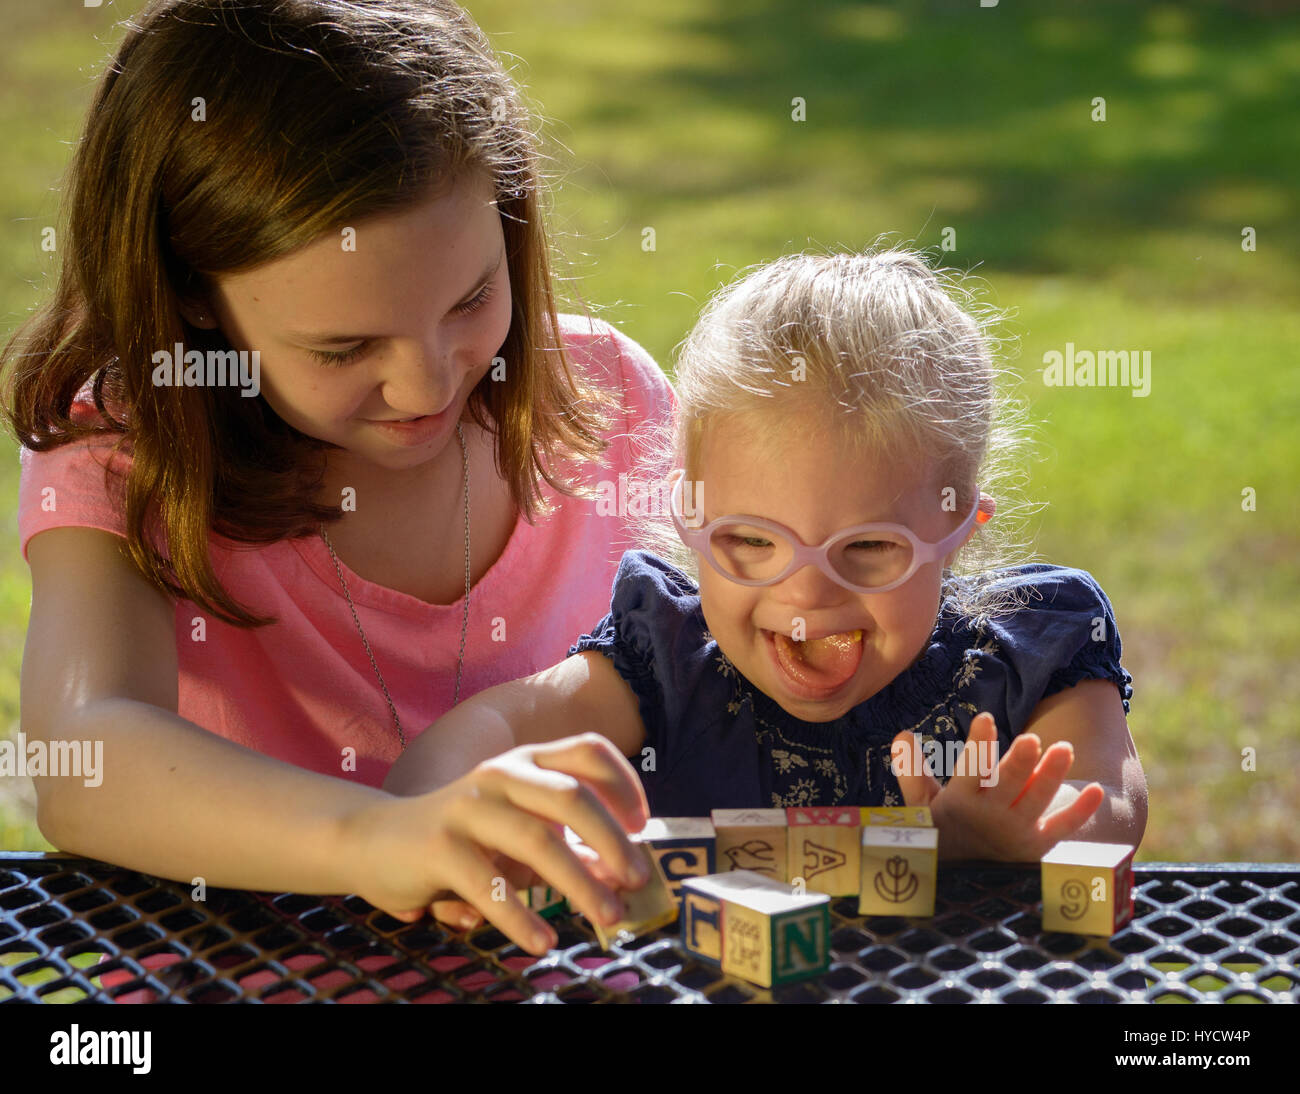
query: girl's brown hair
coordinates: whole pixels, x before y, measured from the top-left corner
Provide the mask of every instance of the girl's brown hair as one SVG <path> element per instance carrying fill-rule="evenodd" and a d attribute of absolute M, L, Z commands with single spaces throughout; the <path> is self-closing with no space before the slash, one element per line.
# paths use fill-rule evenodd
<path fill-rule="evenodd" d="M 584 493 L 562 470 L 565 462 L 597 458 L 613 401 L 572 369 L 563 351 L 552 285 L 550 244 L 542 221 L 543 186 L 533 116 L 481 30 L 451 0 L 154 0 L 132 22 L 97 91 L 63 191 L 62 265 L 52 299 L 25 323 L 4 348 L 4 412 L 17 441 L 36 452 L 112 434 L 134 457 L 122 488 L 128 554 L 151 583 L 239 627 L 271 624 L 233 600 L 217 580 L 209 556 L 210 533 L 253 546 L 308 535 L 342 513 L 310 501 L 323 480 L 329 444 L 290 428 L 261 398 L 244 398 L 236 387 L 154 386 L 152 355 L 160 349 L 230 350 L 223 335 L 186 324 L 178 305 L 210 290 L 213 275 L 254 268 L 365 217 L 410 206 L 477 170 L 492 177 L 504 233 L 513 302 L 511 328 L 499 353 L 507 362 L 507 383 L 484 378 L 469 399 L 471 417 L 495 434 L 497 467 L 528 520 L 548 511 L 540 478 L 565 495 Z M 73 420 L 71 405 L 88 380 L 102 421 Z"/>

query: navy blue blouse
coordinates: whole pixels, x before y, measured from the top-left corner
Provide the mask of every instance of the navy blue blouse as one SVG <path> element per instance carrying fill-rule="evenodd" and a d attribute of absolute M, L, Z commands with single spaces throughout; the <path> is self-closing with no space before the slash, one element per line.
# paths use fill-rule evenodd
<path fill-rule="evenodd" d="M 1090 678 L 1109 679 L 1118 686 L 1128 712 L 1132 677 L 1120 664 L 1121 644 L 1111 605 L 1097 582 L 1083 570 L 1040 564 L 1004 569 L 999 580 L 1015 585 L 1027 603 L 1012 614 L 975 624 L 960 615 L 950 595 L 944 597 L 934 630 L 921 656 L 886 687 L 833 722 L 813 723 L 792 717 L 731 665 L 707 630 L 696 585 L 686 574 L 646 551 L 626 552 L 615 579 L 610 613 L 568 651 L 597 650 L 606 655 L 636 695 L 655 769 L 640 772 L 653 816 L 707 816 L 712 809 L 832 805 L 871 806 L 904 804 L 890 765 L 891 740 L 903 729 L 920 733 L 927 754 L 931 742 L 965 741 L 974 715 L 985 709 L 995 716 L 1002 755 L 1043 698 Z"/>

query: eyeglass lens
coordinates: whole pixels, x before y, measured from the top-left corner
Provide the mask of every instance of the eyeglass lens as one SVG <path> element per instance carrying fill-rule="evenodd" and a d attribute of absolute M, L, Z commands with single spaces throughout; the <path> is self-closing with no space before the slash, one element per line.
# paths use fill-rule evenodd
<path fill-rule="evenodd" d="M 728 523 L 715 528 L 709 537 L 709 546 L 714 559 L 726 573 L 746 581 L 773 580 L 789 566 L 796 546 L 789 538 L 773 529 L 760 528 L 742 523 Z M 829 554 L 831 565 L 840 576 L 850 583 L 866 588 L 883 586 L 902 577 L 911 564 L 913 550 L 909 539 L 896 533 L 877 531 L 862 536 L 844 538 L 831 544 Z"/>

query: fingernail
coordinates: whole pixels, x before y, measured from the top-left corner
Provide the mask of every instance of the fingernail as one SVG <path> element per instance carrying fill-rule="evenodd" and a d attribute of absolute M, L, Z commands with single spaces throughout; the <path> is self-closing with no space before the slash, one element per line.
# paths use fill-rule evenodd
<path fill-rule="evenodd" d="M 480 921 L 480 917 L 472 914 L 467 913 L 460 918 L 459 922 L 462 929 L 470 929 L 476 926 Z"/>
<path fill-rule="evenodd" d="M 603 918 L 610 923 L 615 922 L 622 916 L 622 909 L 616 898 L 610 898 L 603 902 L 601 909 Z"/>
<path fill-rule="evenodd" d="M 548 935 L 539 932 L 532 936 L 533 942 L 533 948 L 539 950 L 549 950 L 551 946 L 551 940 Z"/>

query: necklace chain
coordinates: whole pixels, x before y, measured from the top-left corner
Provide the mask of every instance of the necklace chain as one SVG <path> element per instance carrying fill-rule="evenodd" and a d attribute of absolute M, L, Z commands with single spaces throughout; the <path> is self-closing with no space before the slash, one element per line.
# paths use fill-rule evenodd
<path fill-rule="evenodd" d="M 453 706 L 459 702 L 467 629 L 471 583 L 470 552 L 470 521 L 469 466 L 466 441 L 459 421 L 456 428 L 462 454 L 464 509 L 464 604 Z M 395 706 L 375 659 L 369 642 L 362 627 L 338 558 L 322 523 L 320 533 L 329 551 L 356 626 L 371 665 L 382 690 L 404 751 L 407 743 Z"/>

